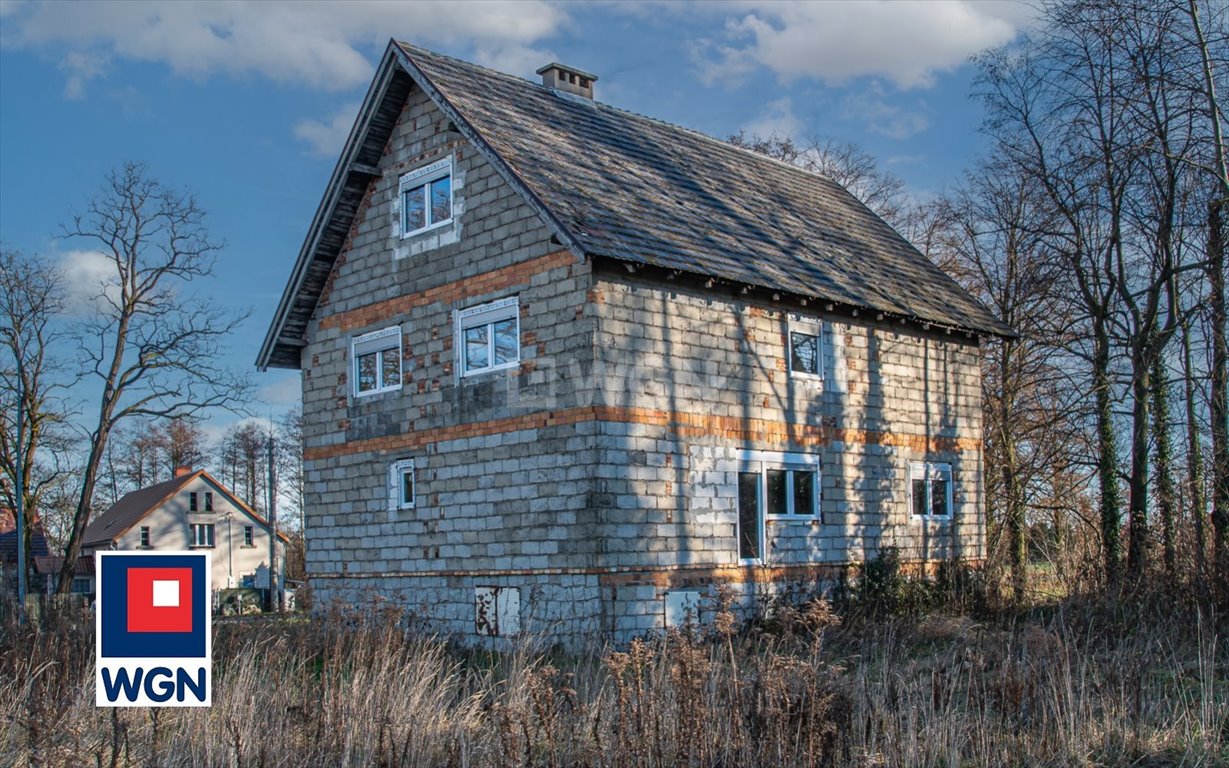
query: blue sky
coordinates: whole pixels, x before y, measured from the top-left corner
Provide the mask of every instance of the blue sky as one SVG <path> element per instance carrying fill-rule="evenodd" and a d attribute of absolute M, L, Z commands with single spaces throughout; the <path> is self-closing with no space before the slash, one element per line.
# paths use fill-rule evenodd
<path fill-rule="evenodd" d="M 213 278 L 194 288 L 231 307 L 252 309 L 252 316 L 231 343 L 228 364 L 249 370 L 379 55 L 391 36 L 532 79 L 536 68 L 555 59 L 597 74 L 598 100 L 721 137 L 739 131 L 853 140 L 906 182 L 912 195 L 923 199 L 956 180 L 981 147 L 979 106 L 970 97 L 969 54 L 1016 39 L 1034 13 L 1021 2 L 704 2 L 690 3 L 408 2 L 286 3 L 280 2 L 58 3 L 0 0 L 0 243 L 60 261 L 76 284 L 89 283 L 92 258 L 80 243 L 57 239 L 58 228 L 97 189 L 105 173 L 129 159 L 142 162 L 164 183 L 195 191 L 215 238 L 226 241 Z M 298 374 L 272 370 L 256 377 L 262 410 L 280 411 L 298 399 Z M 233 417 L 217 415 L 209 430 L 216 433 Z"/>

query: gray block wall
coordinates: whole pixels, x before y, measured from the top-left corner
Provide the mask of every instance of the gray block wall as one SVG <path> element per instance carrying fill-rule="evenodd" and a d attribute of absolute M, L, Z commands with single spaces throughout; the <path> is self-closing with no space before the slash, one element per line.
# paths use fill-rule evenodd
<path fill-rule="evenodd" d="M 550 230 L 417 88 L 411 93 L 314 316 L 303 353 L 306 481 L 307 569 L 319 603 L 390 601 L 418 615 L 432 631 L 476 637 L 476 590 L 515 590 L 521 629 L 575 645 L 601 634 L 618 641 L 665 626 L 667 592 L 709 591 L 716 582 L 732 583 L 746 602 L 792 584 L 815 583 L 891 544 L 913 561 L 984 557 L 981 474 L 980 378 L 976 340 L 824 311 L 782 306 L 768 295 L 628 275 L 620 265 L 580 261 L 552 240 Z M 821 484 L 820 520 L 768 521 L 763 567 L 748 568 L 737 561 L 737 467 L 745 451 L 793 452 L 818 456 Z M 457 376 L 454 312 L 513 295 L 520 301 L 521 366 L 466 379 Z M 453 159 L 454 225 L 415 237 L 399 237 L 398 176 L 450 155 Z M 401 329 L 405 361 L 400 389 L 359 398 L 352 395 L 350 339 L 394 324 Z M 955 488 L 952 521 L 921 520 L 907 513 L 907 466 L 913 460 L 951 463 Z M 792 313 L 822 322 L 823 378 L 804 381 L 787 373 L 785 341 Z M 388 465 L 404 457 L 416 461 L 417 507 L 388 508 Z"/>

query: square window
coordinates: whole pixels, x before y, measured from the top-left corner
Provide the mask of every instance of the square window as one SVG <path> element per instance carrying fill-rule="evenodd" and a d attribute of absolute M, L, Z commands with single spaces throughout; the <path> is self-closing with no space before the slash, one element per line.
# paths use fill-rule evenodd
<path fill-rule="evenodd" d="M 453 212 L 452 185 L 452 158 L 450 157 L 403 175 L 399 182 L 401 206 L 401 237 L 408 237 L 452 222 Z"/>
<path fill-rule="evenodd" d="M 399 327 L 393 327 L 355 337 L 350 344 L 354 363 L 354 395 L 359 396 L 379 393 L 397 389 L 401 387 L 402 369 L 401 333 Z"/>
<path fill-rule="evenodd" d="M 388 476 L 388 506 L 390 510 L 414 508 L 416 504 L 415 463 L 413 459 L 403 459 L 395 462 L 390 466 Z"/>
<path fill-rule="evenodd" d="M 818 522 L 820 493 L 819 456 L 808 454 L 744 451 L 740 456 L 742 463 L 738 473 L 737 503 L 738 519 L 737 537 L 740 559 L 746 561 L 762 561 L 767 557 L 766 531 L 768 522 Z"/>
<path fill-rule="evenodd" d="M 806 319 L 795 319 L 790 321 L 788 337 L 788 351 L 789 369 L 792 374 L 808 377 L 822 377 L 821 337 L 821 326 L 818 321 Z"/>
<path fill-rule="evenodd" d="M 922 462 L 912 462 L 909 469 L 909 503 L 911 516 L 936 519 L 950 519 L 952 515 L 952 470 L 949 464 Z"/>
<path fill-rule="evenodd" d="M 214 547 L 214 526 L 211 522 L 210 524 L 190 524 L 190 542 L 193 547 Z"/>
<path fill-rule="evenodd" d="M 490 303 L 465 309 L 457 314 L 457 326 L 460 354 L 460 375 L 465 376 L 517 366 L 520 360 L 519 303 L 516 296 Z"/>

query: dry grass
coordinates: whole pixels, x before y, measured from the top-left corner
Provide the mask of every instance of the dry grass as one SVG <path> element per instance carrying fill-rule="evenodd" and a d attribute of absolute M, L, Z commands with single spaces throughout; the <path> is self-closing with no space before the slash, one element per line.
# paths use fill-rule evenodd
<path fill-rule="evenodd" d="M 61 613 L 34 629 L 0 628 L 0 764 L 24 766 L 941 766 L 1229 765 L 1229 651 L 1224 630 L 1194 609 L 1160 604 L 1084 603 L 979 619 L 939 612 L 908 620 L 856 617 L 841 623 L 824 602 L 812 602 L 802 609 L 779 608 L 771 621 L 740 629 L 724 614 L 705 633 L 683 634 L 573 656 L 535 651 L 531 641 L 506 654 L 463 651 L 403 630 L 399 617 L 332 615 L 311 621 L 240 621 L 216 627 L 214 705 L 211 709 L 103 710 L 93 706 L 93 629 L 85 618 Z"/>

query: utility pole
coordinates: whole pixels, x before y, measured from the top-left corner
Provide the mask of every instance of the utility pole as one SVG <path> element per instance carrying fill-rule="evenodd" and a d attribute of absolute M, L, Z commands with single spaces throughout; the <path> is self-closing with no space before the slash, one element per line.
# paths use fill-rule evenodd
<path fill-rule="evenodd" d="M 280 612 L 282 608 L 281 593 L 280 585 L 277 578 L 277 537 L 276 504 L 276 479 L 274 459 L 274 440 L 271 422 L 267 445 L 268 473 L 268 481 L 267 485 L 268 495 L 269 529 L 269 611 Z"/>

